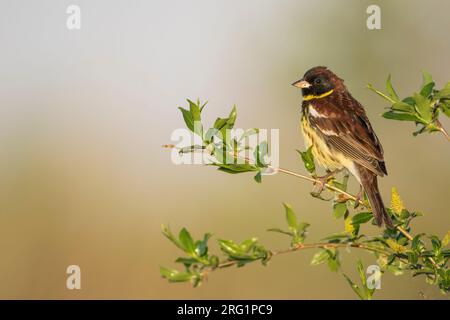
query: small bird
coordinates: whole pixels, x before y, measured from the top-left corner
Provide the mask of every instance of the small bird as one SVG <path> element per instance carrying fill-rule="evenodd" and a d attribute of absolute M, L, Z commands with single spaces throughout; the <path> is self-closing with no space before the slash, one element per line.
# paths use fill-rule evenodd
<path fill-rule="evenodd" d="M 345 86 L 343 80 L 326 67 L 318 66 L 307 71 L 302 78 L 291 85 L 301 88 L 303 97 L 302 108 L 301 127 L 306 147 L 310 147 L 313 155 L 319 164 L 327 170 L 327 175 L 319 178 L 322 187 L 329 177 L 345 168 L 357 179 L 361 187 L 357 197 L 358 203 L 362 193 L 362 188 L 366 192 L 373 212 L 376 224 L 380 226 L 384 223 L 389 228 L 394 228 L 392 221 L 383 203 L 378 186 L 377 176 L 387 175 L 382 146 L 371 125 L 363 107 L 358 101 L 354 99 Z"/>

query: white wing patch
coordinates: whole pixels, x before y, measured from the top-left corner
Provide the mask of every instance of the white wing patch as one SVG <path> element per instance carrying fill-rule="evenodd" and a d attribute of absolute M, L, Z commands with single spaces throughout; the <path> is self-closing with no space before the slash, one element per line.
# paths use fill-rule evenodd
<path fill-rule="evenodd" d="M 324 134 L 328 136 L 337 136 L 339 135 L 335 132 L 331 130 L 324 130 L 320 129 L 320 131 Z"/>
<path fill-rule="evenodd" d="M 309 115 L 316 118 L 326 118 L 327 116 L 318 112 L 311 103 L 308 107 L 309 109 Z M 331 130 L 323 129 L 319 127 L 320 131 L 324 134 L 330 136 L 337 136 L 339 135 L 335 132 Z"/>
<path fill-rule="evenodd" d="M 314 117 L 319 118 L 325 118 L 326 116 L 320 113 L 314 108 L 312 104 L 310 104 L 309 107 L 309 114 Z"/>

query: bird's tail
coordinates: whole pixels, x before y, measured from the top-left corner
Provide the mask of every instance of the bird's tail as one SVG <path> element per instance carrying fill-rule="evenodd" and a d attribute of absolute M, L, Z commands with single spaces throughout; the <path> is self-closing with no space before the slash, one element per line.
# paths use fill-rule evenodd
<path fill-rule="evenodd" d="M 381 226 L 384 222 L 387 228 L 393 229 L 394 226 L 390 217 L 387 212 L 380 194 L 378 187 L 377 175 L 364 167 L 358 165 L 359 178 L 364 190 L 368 197 L 375 219 L 376 225 Z"/>

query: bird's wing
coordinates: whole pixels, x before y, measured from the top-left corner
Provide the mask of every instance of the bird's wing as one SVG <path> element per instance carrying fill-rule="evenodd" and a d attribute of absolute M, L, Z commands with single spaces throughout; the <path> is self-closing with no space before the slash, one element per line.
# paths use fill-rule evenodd
<path fill-rule="evenodd" d="M 359 104 L 352 106 L 357 108 L 340 108 L 331 104 L 317 106 L 322 110 L 326 112 L 320 116 L 309 115 L 309 119 L 312 126 L 317 128 L 321 132 L 324 139 L 329 146 L 344 154 L 344 155 L 378 175 L 388 174 L 384 163 L 382 147 L 376 135 L 371 126 L 369 121 L 362 108 L 357 101 L 353 99 L 354 103 Z"/>

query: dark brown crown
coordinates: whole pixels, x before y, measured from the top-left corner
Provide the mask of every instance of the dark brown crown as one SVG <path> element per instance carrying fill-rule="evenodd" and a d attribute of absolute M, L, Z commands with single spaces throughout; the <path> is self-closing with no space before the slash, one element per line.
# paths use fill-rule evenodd
<path fill-rule="evenodd" d="M 314 78 L 320 75 L 324 76 L 329 79 L 331 80 L 335 87 L 335 89 L 340 90 L 346 90 L 344 83 L 344 80 L 340 78 L 325 66 L 317 66 L 310 69 L 305 73 L 303 78 L 305 79 Z"/>

